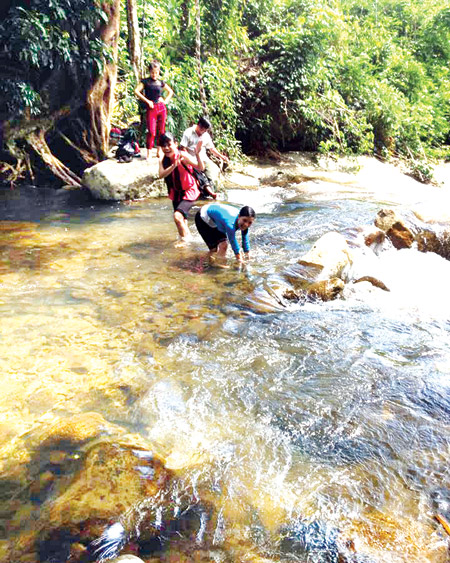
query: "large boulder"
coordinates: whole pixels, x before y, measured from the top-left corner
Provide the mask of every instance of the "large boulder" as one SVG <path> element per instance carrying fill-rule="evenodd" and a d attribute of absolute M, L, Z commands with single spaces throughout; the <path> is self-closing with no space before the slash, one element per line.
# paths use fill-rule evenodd
<path fill-rule="evenodd" d="M 299 261 L 300 264 L 317 266 L 322 267 L 322 272 L 321 276 L 324 280 L 329 277 L 340 277 L 342 272 L 352 261 L 351 253 L 346 240 L 344 236 L 336 232 L 328 232 L 319 239 L 313 246 L 308 253 L 303 256 Z"/>
<path fill-rule="evenodd" d="M 136 158 L 129 163 L 122 163 L 110 158 L 95 165 L 85 170 L 82 178 L 82 182 L 96 199 L 107 200 L 121 200 L 138 199 L 148 197 L 158 197 L 168 195 L 164 180 L 159 179 L 159 163 L 157 158 L 147 160 L 140 158 Z"/>

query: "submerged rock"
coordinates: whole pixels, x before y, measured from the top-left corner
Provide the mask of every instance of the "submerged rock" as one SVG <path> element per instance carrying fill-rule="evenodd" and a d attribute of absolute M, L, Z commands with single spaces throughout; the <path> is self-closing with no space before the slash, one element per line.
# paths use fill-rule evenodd
<path fill-rule="evenodd" d="M 123 433 L 123 429 L 106 421 L 102 415 L 94 412 L 88 412 L 75 415 L 57 420 L 54 424 L 44 429 L 41 433 L 36 435 L 34 439 L 39 445 L 39 449 L 46 448 L 57 448 L 61 443 L 69 445 L 76 445 L 98 437 L 104 434 Z"/>
<path fill-rule="evenodd" d="M 125 554 L 111 560 L 110 559 L 110 563 L 144 563 L 144 561 L 138 557 L 131 554 Z"/>
<path fill-rule="evenodd" d="M 48 516 L 48 525 L 52 528 L 64 526 L 84 525 L 85 520 L 108 523 L 113 518 L 117 518 L 124 512 L 142 499 L 155 496 L 165 487 L 172 476 L 171 472 L 165 469 L 162 459 L 152 452 L 112 443 L 104 442 L 92 447 L 87 453 L 83 465 L 69 486 L 51 505 Z"/>
<path fill-rule="evenodd" d="M 304 555 L 313 556 L 315 561 L 331 563 L 338 563 L 339 557 L 337 541 L 339 531 L 335 528 L 333 528 L 321 522 L 315 521 L 311 523 L 306 523 L 301 521 L 297 521 L 287 527 L 282 529 L 281 533 L 282 537 L 279 546 L 282 553 L 296 555 Z"/>
<path fill-rule="evenodd" d="M 80 449 L 72 464 L 71 472 L 69 462 L 61 473 L 57 472 L 53 475 L 50 483 L 52 487 L 51 494 L 45 497 L 43 504 L 37 500 L 36 509 L 32 532 L 21 532 L 16 537 L 12 536 L 8 546 L 9 561 L 37 560 L 44 562 L 69 560 L 74 562 L 91 560 L 90 543 L 101 536 L 105 529 L 113 522 L 117 522 L 130 510 L 142 503 L 143 498 L 149 502 L 166 490 L 173 477 L 173 473 L 165 468 L 163 460 L 151 451 L 143 449 L 141 445 L 135 446 L 127 444 L 102 441 L 96 442 L 85 450 Z M 118 545 L 123 545 L 128 539 L 128 534 L 124 534 Z M 120 555 L 118 550 L 111 552 L 111 556 Z"/>

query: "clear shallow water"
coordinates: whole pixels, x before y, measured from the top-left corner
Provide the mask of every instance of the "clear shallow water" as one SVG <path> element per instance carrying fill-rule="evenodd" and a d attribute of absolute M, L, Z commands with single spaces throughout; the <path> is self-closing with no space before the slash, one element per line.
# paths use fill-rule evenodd
<path fill-rule="evenodd" d="M 443 530 L 433 521 L 437 498 L 449 498 L 450 408 L 450 308 L 446 295 L 450 264 L 435 255 L 406 251 L 387 251 L 373 258 L 359 245 L 359 227 L 371 223 L 380 206 L 376 201 L 346 197 L 311 201 L 294 190 L 269 189 L 258 192 L 230 191 L 230 202 L 253 205 L 259 215 L 251 233 L 254 260 L 247 269 L 216 270 L 206 264 L 204 246 L 197 234 L 190 248 L 174 249 L 175 232 L 168 200 L 103 205 L 62 193 L 55 198 L 50 193 L 2 194 L 3 221 L 0 232 L 1 298 L 0 359 L 5 389 L 1 400 L 3 460 L 8 456 L 8 443 L 41 425 L 50 415 L 94 411 L 115 423 L 137 431 L 159 447 L 171 466 L 179 468 L 185 478 L 210 491 L 224 519 L 219 538 L 227 546 L 243 536 L 259 552 L 277 558 L 279 528 L 297 519 L 325 522 L 355 542 L 357 551 L 376 561 L 447 561 Z M 283 308 L 267 290 L 284 279 L 284 273 L 321 235 L 334 229 L 346 235 L 371 266 L 392 292 L 346 290 L 345 299 Z M 441 502 L 438 510 L 449 517 L 447 505 Z"/>

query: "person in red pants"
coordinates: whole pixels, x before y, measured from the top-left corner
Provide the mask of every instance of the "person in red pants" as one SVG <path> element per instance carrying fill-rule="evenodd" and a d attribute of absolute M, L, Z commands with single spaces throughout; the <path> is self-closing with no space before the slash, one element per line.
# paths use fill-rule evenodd
<path fill-rule="evenodd" d="M 135 90 L 136 95 L 147 107 L 146 113 L 147 131 L 146 143 L 147 153 L 147 160 L 149 159 L 155 142 L 157 129 L 160 135 L 165 133 L 165 127 L 167 114 L 167 110 L 166 106 L 173 96 L 174 92 L 165 82 L 160 79 L 160 63 L 157 61 L 152 61 L 148 67 L 150 75 L 148 78 L 144 78 L 137 86 Z M 163 92 L 166 92 L 166 97 L 163 96 Z"/>

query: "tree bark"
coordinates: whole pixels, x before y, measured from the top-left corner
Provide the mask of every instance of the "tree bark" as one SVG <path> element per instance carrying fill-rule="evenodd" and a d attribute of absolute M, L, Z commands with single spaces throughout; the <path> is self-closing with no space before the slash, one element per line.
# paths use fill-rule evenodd
<path fill-rule="evenodd" d="M 136 84 L 139 83 L 142 77 L 141 51 L 140 44 L 140 33 L 137 12 L 137 7 L 136 0 L 126 0 L 128 36 L 128 49 L 134 75 L 136 80 Z"/>
<path fill-rule="evenodd" d="M 90 128 L 87 128 L 87 132 L 89 141 L 89 148 L 98 161 L 105 158 L 108 152 L 109 144 L 110 120 L 114 104 L 114 94 L 117 78 L 118 41 L 120 26 L 120 0 L 115 0 L 112 2 L 104 2 L 103 9 L 106 13 L 108 17 L 108 22 L 101 31 L 100 36 L 106 46 L 111 48 L 112 52 L 112 62 L 106 65 L 102 74 L 91 87 L 87 95 L 86 106 L 88 110 L 90 118 Z"/>

